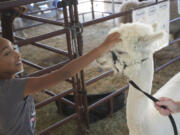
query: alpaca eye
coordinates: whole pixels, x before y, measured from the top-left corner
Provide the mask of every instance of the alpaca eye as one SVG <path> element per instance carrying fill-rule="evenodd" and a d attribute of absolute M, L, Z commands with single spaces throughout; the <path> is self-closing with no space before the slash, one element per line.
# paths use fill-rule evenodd
<path fill-rule="evenodd" d="M 137 41 L 138 42 L 144 42 L 145 40 L 145 36 L 142 36 L 138 38 Z"/>
<path fill-rule="evenodd" d="M 117 55 L 114 53 L 116 52 L 110 51 L 112 56 L 112 58 L 114 62 L 115 65 L 116 63 L 116 62 L 118 59 Z"/>

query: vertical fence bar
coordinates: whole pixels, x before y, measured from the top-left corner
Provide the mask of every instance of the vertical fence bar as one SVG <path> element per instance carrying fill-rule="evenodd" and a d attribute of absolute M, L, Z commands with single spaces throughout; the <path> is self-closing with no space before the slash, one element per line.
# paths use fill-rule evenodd
<path fill-rule="evenodd" d="M 73 91 L 74 94 L 75 108 L 76 111 L 78 116 L 77 119 L 78 130 L 80 134 L 81 135 L 83 135 L 82 126 L 80 114 L 80 110 L 79 106 L 80 104 L 78 98 L 79 100 L 79 96 L 77 91 L 78 89 L 78 79 L 77 75 L 74 77 L 72 77 L 73 87 L 74 90 Z M 70 22 L 68 19 L 68 13 L 67 6 L 64 6 L 63 8 L 64 20 L 66 25 L 64 25 L 70 29 L 72 28 L 74 22 L 73 13 L 72 3 L 70 3 L 69 6 L 69 10 Z M 69 54 L 71 59 L 73 59 L 74 58 L 72 50 L 72 45 L 70 41 L 71 41 L 70 36 L 71 38 L 70 34 L 71 34 L 69 30 L 67 34 L 67 38 L 68 42 L 67 40 L 69 47 L 68 45 L 68 50 L 70 51 L 67 51 L 71 53 Z M 62 1 L 64 3 L 67 1 L 64 1 L 66 0 Z M 69 0 L 68 2 L 70 2 Z"/>
<path fill-rule="evenodd" d="M 83 100 L 82 98 L 83 101 L 82 104 L 84 107 L 84 115 L 87 128 L 89 129 L 90 125 L 89 127 L 89 119 L 88 110 L 87 95 L 84 78 L 84 71 L 82 71 L 84 70 L 80 71 L 80 76 L 82 96 Z M 77 4 L 75 4 L 74 7 L 75 23 L 78 26 L 76 32 L 77 30 L 77 39 L 79 54 L 81 57 L 83 54 L 83 45 L 82 30 L 83 32 L 82 28 L 83 30 L 82 26 L 79 21 L 78 10 Z"/>
<path fill-rule="evenodd" d="M 112 14 L 116 13 L 115 12 L 114 0 L 112 0 Z M 113 19 L 113 26 L 115 26 L 115 19 Z"/>
<path fill-rule="evenodd" d="M 95 1 L 91 0 L 91 7 L 92 17 L 93 21 L 95 19 L 94 8 L 94 2 Z"/>

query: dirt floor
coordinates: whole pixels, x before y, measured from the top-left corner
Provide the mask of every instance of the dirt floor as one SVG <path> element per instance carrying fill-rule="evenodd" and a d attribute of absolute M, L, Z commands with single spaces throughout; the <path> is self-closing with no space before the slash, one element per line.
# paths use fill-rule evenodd
<path fill-rule="evenodd" d="M 90 135 L 128 135 L 128 131 L 126 123 L 125 108 L 115 113 L 111 116 L 90 125 L 90 132 L 89 130 Z M 21 48 L 20 49 L 23 58 L 31 61 L 42 66 L 46 67 L 60 62 L 66 58 L 61 55 L 57 54 L 35 47 L 35 46 L 28 45 Z M 84 54 L 99 45 L 103 41 L 106 36 L 108 32 L 113 26 L 113 21 L 108 21 L 103 23 L 98 24 L 84 28 L 83 36 L 84 46 Z M 37 110 L 37 122 L 36 131 L 39 131 L 45 128 L 49 125 L 63 118 L 64 116 L 57 113 L 56 104 L 52 103 L 42 108 Z M 114 91 L 120 88 L 125 84 L 126 84 L 126 80 L 122 77 L 115 78 L 111 76 L 103 79 L 94 84 L 87 87 L 88 94 L 94 94 L 110 92 Z M 154 75 L 153 89 L 153 93 L 158 89 L 170 79 L 175 74 L 180 71 L 180 61 L 179 61 L 158 72 Z M 155 68 L 165 63 L 170 59 L 174 58 L 180 54 L 180 44 L 175 44 L 163 49 L 156 54 L 156 61 Z M 40 26 L 25 30 L 24 31 L 28 37 L 39 35 L 60 29 L 60 27 L 45 24 Z M 76 122 L 74 121 L 64 125 L 64 126 L 52 132 L 52 135 L 78 135 L 76 128 Z M 49 45 L 55 47 L 65 50 L 67 50 L 65 38 L 65 34 L 60 36 L 57 36 L 41 42 Z M 85 69 L 85 79 L 87 80 L 92 78 L 103 73 L 104 71 L 96 66 L 96 62 L 94 62 Z M 59 93 L 72 87 L 68 82 L 63 82 L 49 89 L 55 93 Z M 41 91 L 40 93 L 34 94 L 35 102 L 37 103 L 49 97 Z M 25 65 L 24 68 L 26 73 L 31 73 L 35 71 L 35 70 Z"/>

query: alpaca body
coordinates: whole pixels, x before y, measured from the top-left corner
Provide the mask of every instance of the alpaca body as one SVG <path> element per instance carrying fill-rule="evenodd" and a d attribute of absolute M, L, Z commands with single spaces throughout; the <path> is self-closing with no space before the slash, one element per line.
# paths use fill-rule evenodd
<path fill-rule="evenodd" d="M 173 129 L 171 124 L 169 118 L 161 115 L 159 113 L 154 107 L 154 105 L 152 101 L 146 97 L 140 92 L 135 89 L 134 87 L 130 86 L 127 101 L 127 108 L 126 112 L 128 128 L 129 128 L 129 135 L 173 135 Z M 138 84 L 140 88 L 141 88 L 150 94 L 151 92 L 153 73 L 153 63 L 152 59 L 148 61 L 147 61 L 142 64 L 142 69 L 139 69 L 139 71 L 131 71 L 136 73 L 130 78 Z M 164 96 L 165 97 L 169 97 L 175 100 L 179 100 L 180 96 L 180 91 L 177 90 L 180 88 L 180 73 L 175 76 L 154 95 L 156 98 Z M 180 134 L 180 127 L 179 129 L 180 121 L 180 114 L 176 113 L 178 114 L 173 115 L 174 118 L 177 125 L 178 130 L 178 134 Z"/>
<path fill-rule="evenodd" d="M 154 70 L 153 53 L 157 51 L 166 46 L 161 41 L 164 37 L 164 33 L 161 32 L 157 33 L 154 31 L 152 26 L 139 23 L 131 23 L 127 24 L 122 24 L 121 26 L 114 29 L 110 32 L 119 32 L 120 34 L 121 41 L 116 45 L 107 53 L 101 57 L 96 61 L 104 68 L 112 68 L 116 74 L 123 74 L 129 78 L 129 79 L 134 81 L 140 88 L 150 94 L 151 94 L 152 84 L 154 74 Z M 126 114 L 127 119 L 127 123 L 129 130 L 129 135 L 173 135 L 173 129 L 171 124 L 169 118 L 161 115 L 159 113 L 155 108 L 153 102 L 140 92 L 130 85 L 127 99 Z M 161 88 L 158 92 L 153 95 L 156 97 L 163 97 L 161 96 L 169 97 L 175 100 L 180 100 L 180 73 L 175 76 Z M 178 113 L 173 115 L 174 118 L 177 125 L 178 134 L 180 135 L 180 113 Z"/>

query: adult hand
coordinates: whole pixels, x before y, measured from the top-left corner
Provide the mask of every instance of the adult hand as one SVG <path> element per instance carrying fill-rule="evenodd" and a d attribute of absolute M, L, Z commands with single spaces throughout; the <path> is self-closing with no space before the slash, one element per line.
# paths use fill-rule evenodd
<path fill-rule="evenodd" d="M 178 111 L 179 106 L 178 103 L 169 98 L 165 97 L 161 97 L 160 99 L 159 97 L 159 101 L 155 103 L 155 107 L 159 112 L 161 114 L 165 116 L 167 116 L 171 113 L 179 112 Z M 165 109 L 159 106 L 163 106 L 162 105 L 167 107 L 167 109 Z"/>

